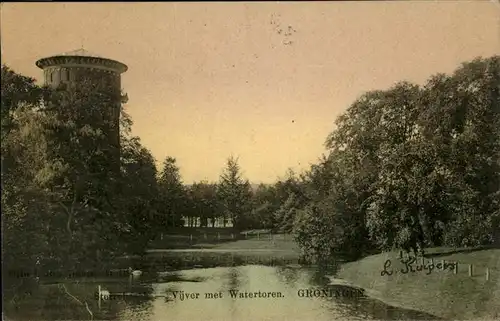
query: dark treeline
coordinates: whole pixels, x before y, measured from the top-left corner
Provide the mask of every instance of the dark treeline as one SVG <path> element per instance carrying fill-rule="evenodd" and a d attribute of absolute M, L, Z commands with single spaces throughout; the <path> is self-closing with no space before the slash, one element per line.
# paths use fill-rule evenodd
<path fill-rule="evenodd" d="M 306 204 L 296 212 L 294 230 L 305 255 L 312 259 L 329 256 L 336 251 L 344 252 L 354 258 L 372 251 L 399 249 L 411 250 L 433 246 L 463 247 L 491 244 L 500 240 L 500 56 L 477 60 L 465 63 L 451 75 L 438 74 L 430 78 L 423 87 L 403 81 L 384 91 L 372 91 L 360 96 L 336 122 L 336 128 L 329 136 L 326 143 L 329 152 L 322 162 L 312 167 L 303 182 Z"/>
<path fill-rule="evenodd" d="M 287 181 L 278 187 L 261 185 L 256 192 L 247 179 L 243 178 L 236 158 L 229 157 L 226 164 L 221 164 L 220 181 L 213 183 L 202 181 L 187 186 L 182 180 L 175 157 L 166 157 L 158 171 L 152 153 L 141 144 L 140 138 L 131 136 L 132 119 L 120 109 L 120 145 L 116 141 L 116 102 L 121 99 L 121 92 L 116 92 L 111 86 L 88 79 L 75 84 L 63 84 L 56 89 L 36 86 L 34 79 L 18 74 L 4 64 L 1 77 L 2 149 L 2 214 L 3 240 L 2 255 L 5 267 L 12 272 L 16 270 L 29 273 L 26 269 L 48 269 L 52 271 L 67 271 L 91 269 L 106 269 L 116 257 L 128 254 L 144 254 L 151 240 L 173 227 L 214 227 L 216 221 L 222 226 L 231 226 L 238 230 L 253 228 L 271 228 L 277 225 L 274 214 L 290 193 Z"/>
<path fill-rule="evenodd" d="M 3 247 L 4 266 L 11 268 L 33 266 L 40 257 L 53 269 L 73 269 L 77 266 L 101 266 L 126 253 L 143 253 L 151 240 L 171 227 L 191 226 L 214 227 L 216 221 L 239 230 L 263 229 L 294 234 L 306 260 L 315 261 L 340 253 L 356 258 L 370 252 L 400 248 L 408 250 L 429 246 L 470 246 L 491 244 L 500 240 L 500 56 L 465 63 L 451 75 L 435 75 L 423 87 L 403 81 L 384 91 L 371 91 L 359 97 L 336 122 L 335 129 L 326 140 L 327 154 L 306 172 L 299 174 L 290 171 L 276 183 L 252 187 L 235 158 L 229 157 L 217 182 L 199 182 L 189 185 L 183 183 L 175 157 L 167 157 L 158 170 L 152 155 L 130 131 L 132 124 L 130 117 L 122 110 L 120 120 L 121 149 L 109 139 L 113 124 L 106 112 L 121 94 L 88 81 L 69 88 L 49 89 L 36 86 L 34 80 L 16 73 L 2 65 L 1 91 L 2 135 L 2 181 Z"/>

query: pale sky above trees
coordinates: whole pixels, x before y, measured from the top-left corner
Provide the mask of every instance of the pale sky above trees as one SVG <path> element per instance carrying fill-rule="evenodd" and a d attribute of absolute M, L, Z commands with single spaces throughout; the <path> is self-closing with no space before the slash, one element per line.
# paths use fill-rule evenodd
<path fill-rule="evenodd" d="M 141 137 L 144 146 L 151 150 L 159 164 L 168 155 L 176 158 L 184 181 L 217 180 L 229 155 L 236 156 L 246 178 L 253 182 L 270 182 L 285 174 L 288 167 L 300 170 L 315 162 L 324 150 L 323 143 L 333 128 L 333 121 L 363 92 L 374 89 L 386 89 L 401 79 L 423 84 L 433 73 L 452 72 L 462 62 L 481 56 L 486 57 L 500 53 L 500 7 L 491 1 L 352 2 L 275 3 L 3 3 L 1 10 L 1 39 L 2 61 L 17 72 L 42 80 L 42 72 L 33 64 L 39 58 L 84 47 L 89 51 L 126 63 L 130 68 L 123 76 L 123 86 L 129 97 L 126 109 L 134 121 L 133 134 Z"/>

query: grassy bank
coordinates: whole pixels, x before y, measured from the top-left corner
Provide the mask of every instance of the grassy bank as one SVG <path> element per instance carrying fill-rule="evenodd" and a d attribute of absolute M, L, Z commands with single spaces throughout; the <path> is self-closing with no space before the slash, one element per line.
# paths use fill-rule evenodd
<path fill-rule="evenodd" d="M 157 253 L 168 252 L 174 250 L 180 251 L 187 250 L 206 250 L 207 252 L 220 253 L 224 252 L 242 256 L 254 256 L 285 257 L 288 259 L 298 259 L 299 254 L 299 250 L 291 235 L 279 234 L 271 234 L 266 234 L 242 236 L 237 239 L 223 239 L 221 236 L 221 240 L 207 240 L 203 238 L 193 239 L 192 243 L 188 240 L 191 238 L 187 235 L 188 241 L 186 241 L 186 235 L 181 235 L 182 239 L 178 239 L 178 242 L 173 246 L 170 244 L 167 246 L 152 248 L 147 253 Z"/>
<path fill-rule="evenodd" d="M 292 235 L 278 234 L 274 234 L 267 230 L 252 230 L 240 232 L 231 228 L 173 228 L 166 231 L 154 240 L 150 242 L 149 249 L 246 249 L 269 249 L 298 251 Z"/>
<path fill-rule="evenodd" d="M 238 233 L 229 229 L 222 229 L 218 230 L 199 228 L 197 229 L 184 229 L 176 233 L 171 233 L 163 236 L 163 240 L 155 240 L 149 250 L 147 263 L 152 265 L 178 269 L 202 266 L 207 267 L 240 265 L 241 264 L 261 264 L 265 265 L 286 264 L 297 264 L 299 257 L 299 250 L 291 235 L 279 234 L 272 234 L 268 231 L 248 231 L 248 233 Z M 138 264 L 144 264 L 139 257 Z M 148 268 L 144 266 L 140 268 Z"/>
<path fill-rule="evenodd" d="M 258 238 L 255 236 L 250 236 L 246 239 L 242 239 L 234 242 L 230 242 L 218 244 L 211 248 L 226 249 L 263 249 L 285 251 L 289 251 L 298 253 L 299 250 L 297 244 L 293 240 L 293 236 L 286 234 L 277 234 L 269 235 L 270 234 Z"/>
<path fill-rule="evenodd" d="M 425 270 L 404 274 L 400 271 L 406 271 L 405 265 L 398 259 L 399 253 L 393 252 L 373 255 L 360 260 L 343 265 L 338 277 L 344 279 L 354 285 L 366 289 L 368 294 L 389 304 L 406 308 L 418 310 L 447 319 L 475 319 L 496 320 L 500 319 L 500 249 L 479 250 L 472 252 L 464 252 L 452 253 L 447 249 L 430 249 L 429 256 L 433 258 L 435 264 L 444 260 L 448 262 L 459 262 L 457 274 L 451 269 L 442 271 L 434 269 L 430 274 Z M 391 260 L 393 275 L 380 276 L 387 259 Z M 469 263 L 474 266 L 472 276 L 469 276 Z M 486 280 L 486 267 L 490 270 L 489 281 Z M 420 264 L 420 260 L 418 260 L 414 267 Z"/>

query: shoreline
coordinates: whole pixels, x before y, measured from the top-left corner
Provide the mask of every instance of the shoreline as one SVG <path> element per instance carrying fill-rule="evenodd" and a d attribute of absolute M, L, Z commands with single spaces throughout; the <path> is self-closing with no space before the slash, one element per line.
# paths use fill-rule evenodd
<path fill-rule="evenodd" d="M 500 289 L 497 284 L 500 280 L 500 249 L 486 249 L 470 251 L 435 248 L 428 251 L 438 267 L 439 262 L 446 261 L 447 265 L 431 269 L 422 263 L 413 261 L 411 271 L 400 261 L 396 252 L 386 252 L 367 256 L 354 262 L 340 262 L 339 270 L 330 276 L 330 284 L 342 285 L 363 290 L 367 297 L 393 307 L 408 310 L 412 310 L 448 320 L 485 320 L 500 319 Z M 290 240 L 278 242 L 254 240 L 241 240 L 220 244 L 209 248 L 159 249 L 149 249 L 147 256 L 158 256 L 167 259 L 172 255 L 182 255 L 174 262 L 169 261 L 168 267 L 175 270 L 184 268 L 187 264 L 195 268 L 203 267 L 204 260 L 212 261 L 217 258 L 210 266 L 230 266 L 243 260 L 249 263 L 266 265 L 280 262 L 285 266 L 306 267 L 314 267 L 315 265 L 303 265 L 298 262 L 299 255 L 296 245 Z M 454 262 L 458 263 L 458 272 L 446 266 Z M 468 267 L 474 264 L 474 275 L 470 277 Z M 484 270 L 489 269 L 489 280 L 485 280 Z M 191 256 L 199 253 L 204 254 L 195 260 Z M 125 256 L 121 258 L 131 259 L 133 256 Z M 233 262 L 230 257 L 239 258 Z M 385 265 L 389 259 L 393 263 Z M 428 265 L 431 258 L 426 258 Z M 117 272 L 122 269 L 112 269 Z"/>
<path fill-rule="evenodd" d="M 332 278 L 330 284 L 335 285 L 342 285 L 362 290 L 366 297 L 372 300 L 376 300 L 381 302 L 392 307 L 407 310 L 412 310 L 424 313 L 432 314 L 438 319 L 443 319 L 441 316 L 433 314 L 428 311 L 422 310 L 417 310 L 412 307 L 409 307 L 395 300 L 391 300 L 380 293 L 380 292 L 373 289 L 365 288 L 359 284 L 345 279 L 339 278 Z"/>

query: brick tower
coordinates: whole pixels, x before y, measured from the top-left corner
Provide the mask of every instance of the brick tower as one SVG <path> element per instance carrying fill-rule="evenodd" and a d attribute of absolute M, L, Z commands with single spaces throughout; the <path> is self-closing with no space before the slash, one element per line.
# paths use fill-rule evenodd
<path fill-rule="evenodd" d="M 121 74 L 127 71 L 128 67 L 124 64 L 120 62 L 93 54 L 83 49 L 79 49 L 74 51 L 63 53 L 41 59 L 36 62 L 36 66 L 42 69 L 44 74 L 44 83 L 54 88 L 63 83 L 71 83 L 76 84 L 84 79 L 90 79 L 100 84 L 105 84 L 109 86 L 114 90 L 121 92 Z M 112 127 L 110 141 L 120 146 L 119 124 L 121 105 L 127 99 L 125 94 L 114 105 L 109 107 L 114 109 L 106 112 L 111 118 Z"/>

